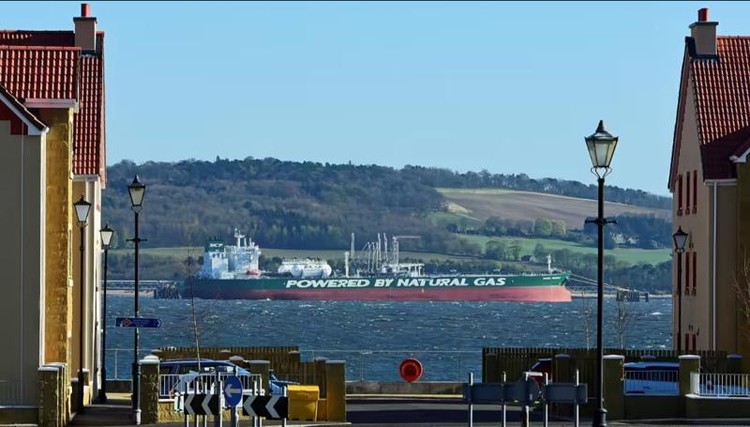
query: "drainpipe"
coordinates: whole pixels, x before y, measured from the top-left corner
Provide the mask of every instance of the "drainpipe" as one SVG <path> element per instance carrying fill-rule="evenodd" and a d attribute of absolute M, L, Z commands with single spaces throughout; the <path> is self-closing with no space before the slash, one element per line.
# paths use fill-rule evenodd
<path fill-rule="evenodd" d="M 716 253 L 717 247 L 716 248 L 717 236 L 717 195 L 718 183 L 714 181 L 713 186 L 714 187 L 713 194 L 713 218 L 712 225 L 713 229 L 712 236 L 712 350 L 716 351 L 716 329 L 717 331 L 716 322 L 716 261 L 717 257 Z"/>

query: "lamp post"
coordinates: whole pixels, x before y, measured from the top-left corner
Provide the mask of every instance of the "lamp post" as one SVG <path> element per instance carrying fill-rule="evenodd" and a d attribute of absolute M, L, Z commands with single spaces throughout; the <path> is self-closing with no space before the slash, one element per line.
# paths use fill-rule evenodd
<path fill-rule="evenodd" d="M 104 228 L 100 230 L 100 236 L 104 252 L 104 259 L 103 288 L 102 297 L 103 299 L 101 319 L 102 336 L 101 345 L 101 387 L 100 385 L 98 400 L 103 403 L 107 403 L 106 388 L 106 318 L 107 296 L 108 255 L 108 251 L 114 232 L 107 224 Z"/>
<path fill-rule="evenodd" d="M 140 182 L 137 174 L 130 185 L 128 185 L 128 190 L 131 201 L 131 207 L 134 212 L 135 233 L 134 238 L 129 240 L 134 241 L 134 312 L 135 318 L 139 318 L 139 243 L 142 241 L 139 236 L 139 215 L 141 211 L 146 188 L 144 184 Z M 140 397 L 140 385 L 141 375 L 140 366 L 138 362 L 139 344 L 139 330 L 137 326 L 134 330 L 134 360 L 132 370 L 133 407 L 134 413 L 134 417 L 136 425 L 140 425 L 141 420 Z"/>
<path fill-rule="evenodd" d="M 682 335 L 681 330 L 681 306 L 682 284 L 682 254 L 684 251 L 688 236 L 679 226 L 678 229 L 673 235 L 674 247 L 677 254 L 677 284 L 676 288 L 677 294 L 677 336 L 676 341 L 678 354 L 681 354 L 682 347 L 681 344 Z"/>
<path fill-rule="evenodd" d="M 610 164 L 619 138 L 606 131 L 603 121 L 601 119 L 595 133 L 585 138 L 586 143 L 592 162 L 591 170 L 598 178 L 598 213 L 596 219 L 587 221 L 597 224 L 598 239 L 597 278 L 597 389 L 596 397 L 598 402 L 598 407 L 594 415 L 593 426 L 606 426 L 606 411 L 604 407 L 603 390 L 603 300 L 603 226 L 609 222 L 604 216 L 604 186 L 605 178 L 611 171 Z"/>
<path fill-rule="evenodd" d="M 84 229 L 87 224 L 87 218 L 90 210 L 91 204 L 85 200 L 82 194 L 80 200 L 74 203 L 77 219 L 80 230 L 80 275 L 79 288 L 80 292 L 79 315 L 79 360 L 78 383 L 78 399 L 77 412 L 82 413 L 85 411 L 84 406 L 84 343 L 85 339 L 84 334 L 84 312 L 85 300 L 84 267 L 85 246 L 84 243 Z"/>

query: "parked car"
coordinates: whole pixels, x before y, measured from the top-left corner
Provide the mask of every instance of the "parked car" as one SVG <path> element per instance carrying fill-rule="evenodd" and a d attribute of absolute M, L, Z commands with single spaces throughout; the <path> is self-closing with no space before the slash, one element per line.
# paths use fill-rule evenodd
<path fill-rule="evenodd" d="M 553 381 L 552 374 L 552 358 L 539 358 L 529 369 L 530 372 L 535 372 L 540 373 L 543 375 L 531 377 L 539 384 L 540 388 L 544 385 L 545 381 L 545 374 L 550 381 Z"/>
<path fill-rule="evenodd" d="M 219 372 L 232 373 L 236 372 L 241 375 L 250 375 L 249 371 L 228 361 L 222 360 L 188 358 L 186 359 L 165 359 L 160 362 L 160 374 L 177 374 L 181 375 L 193 372 L 206 372 L 219 370 Z"/>

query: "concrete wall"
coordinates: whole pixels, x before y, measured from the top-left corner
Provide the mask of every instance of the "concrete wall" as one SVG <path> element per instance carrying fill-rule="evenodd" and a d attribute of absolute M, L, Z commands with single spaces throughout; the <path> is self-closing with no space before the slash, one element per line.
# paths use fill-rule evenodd
<path fill-rule="evenodd" d="M 3 249 L 0 253 L 0 269 L 3 273 L 3 291 L 0 306 L 4 321 L 0 323 L 0 335 L 9 351 L 0 352 L 0 378 L 6 381 L 0 384 L 0 405 L 36 405 L 39 400 L 37 381 L 43 342 L 44 274 L 42 267 L 44 256 L 43 216 L 44 212 L 44 176 L 45 136 L 11 135 L 10 121 L 0 121 L 0 144 L 3 148 L 3 155 L 0 159 L 0 186 L 3 202 L 0 206 L 0 233 L 3 237 Z"/>

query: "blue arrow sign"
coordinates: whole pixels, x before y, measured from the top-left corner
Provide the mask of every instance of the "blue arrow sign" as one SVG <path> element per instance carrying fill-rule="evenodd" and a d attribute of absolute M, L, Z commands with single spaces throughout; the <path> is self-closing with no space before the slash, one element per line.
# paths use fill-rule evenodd
<path fill-rule="evenodd" d="M 224 390 L 223 390 L 226 402 L 229 406 L 236 406 L 240 402 L 242 398 L 242 394 L 243 390 L 241 382 L 237 376 L 232 375 L 227 377 L 224 384 Z"/>
<path fill-rule="evenodd" d="M 154 318 L 147 318 L 125 317 L 116 317 L 116 326 L 119 327 L 151 328 L 158 328 L 162 325 L 160 319 Z"/>

